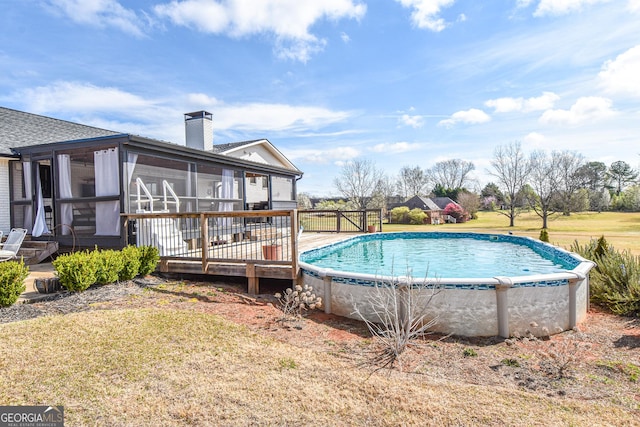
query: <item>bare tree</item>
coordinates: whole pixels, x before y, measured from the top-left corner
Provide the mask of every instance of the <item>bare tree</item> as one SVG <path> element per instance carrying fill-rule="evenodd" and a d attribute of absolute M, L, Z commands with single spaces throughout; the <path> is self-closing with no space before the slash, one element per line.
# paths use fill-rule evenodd
<path fill-rule="evenodd" d="M 560 156 L 554 153 L 550 156 L 545 152 L 541 150 L 532 152 L 530 160 L 531 166 L 530 180 L 530 185 L 534 192 L 533 196 L 528 200 L 530 205 L 541 218 L 543 222 L 542 228 L 547 228 L 549 216 L 557 212 L 555 207 L 559 205 L 557 201 L 559 194 L 558 189 L 562 178 L 560 169 Z"/>
<path fill-rule="evenodd" d="M 429 182 L 427 175 L 423 169 L 418 166 L 413 167 L 405 166 L 400 169 L 398 188 L 401 195 L 406 198 L 412 197 L 418 195 L 426 194 L 428 191 L 427 189 Z"/>
<path fill-rule="evenodd" d="M 380 178 L 377 186 L 377 190 L 374 194 L 372 204 L 368 207 L 375 208 L 382 208 L 385 212 L 388 208 L 390 199 L 396 194 L 396 184 L 394 180 L 386 174 L 382 174 Z"/>
<path fill-rule="evenodd" d="M 335 178 L 334 185 L 341 194 L 355 205 L 357 209 L 366 209 L 368 205 L 378 190 L 378 186 L 382 177 L 382 172 L 376 168 L 372 161 L 363 159 L 349 162 L 344 165 L 338 177 Z"/>
<path fill-rule="evenodd" d="M 439 185 L 445 189 L 459 189 L 464 188 L 471 183 L 470 172 L 476 168 L 472 162 L 459 159 L 452 159 L 439 162 L 429 169 L 427 173 L 434 186 L 438 186 Z"/>
<path fill-rule="evenodd" d="M 552 156 L 558 168 L 559 179 L 557 189 L 559 197 L 558 202 L 564 215 L 568 216 L 573 211 L 580 210 L 580 201 L 581 197 L 579 191 L 583 186 L 582 168 L 585 164 L 584 156 L 574 151 L 567 151 L 557 152 L 553 151 Z"/>
<path fill-rule="evenodd" d="M 495 149 L 493 158 L 491 164 L 494 170 L 488 172 L 497 179 L 497 183 L 501 190 L 504 197 L 504 201 L 507 208 L 506 212 L 499 211 L 508 217 L 510 221 L 509 227 L 513 227 L 517 216 L 520 212 L 518 208 L 517 197 L 520 191 L 526 182 L 531 170 L 530 160 L 525 155 L 521 147 L 521 143 L 517 141 L 505 146 L 499 146 Z"/>

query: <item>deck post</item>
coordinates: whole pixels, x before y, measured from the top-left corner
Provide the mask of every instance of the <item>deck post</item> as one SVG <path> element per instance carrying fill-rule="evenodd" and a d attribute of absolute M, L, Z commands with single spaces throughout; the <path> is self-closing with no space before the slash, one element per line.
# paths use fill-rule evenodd
<path fill-rule="evenodd" d="M 255 273 L 255 263 L 248 262 L 246 265 L 246 276 L 248 280 L 248 293 L 252 295 L 257 295 L 259 292 L 259 279 Z"/>
<path fill-rule="evenodd" d="M 208 266 L 208 249 L 209 245 L 208 230 L 208 219 L 203 212 L 200 215 L 200 226 L 201 246 L 201 250 L 202 272 L 207 274 Z"/>

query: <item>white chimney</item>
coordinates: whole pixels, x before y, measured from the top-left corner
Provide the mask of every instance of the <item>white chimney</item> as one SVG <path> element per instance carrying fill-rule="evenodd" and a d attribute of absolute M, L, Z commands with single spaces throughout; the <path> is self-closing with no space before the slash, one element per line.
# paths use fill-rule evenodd
<path fill-rule="evenodd" d="M 196 111 L 198 112 L 186 113 L 185 117 L 186 146 L 192 148 L 201 150 L 210 151 L 213 149 L 213 131 L 212 114 L 206 111 Z"/>

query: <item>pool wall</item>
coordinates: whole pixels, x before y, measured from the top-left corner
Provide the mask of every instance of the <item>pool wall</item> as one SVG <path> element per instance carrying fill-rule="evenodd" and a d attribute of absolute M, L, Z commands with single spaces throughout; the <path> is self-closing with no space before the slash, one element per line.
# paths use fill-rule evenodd
<path fill-rule="evenodd" d="M 529 331 L 538 336 L 548 335 L 572 328 L 586 317 L 589 297 L 589 271 L 595 264 L 577 255 L 556 247 L 526 237 L 499 235 L 481 235 L 474 233 L 435 233 L 448 237 L 499 238 L 525 245 L 554 256 L 568 260 L 574 267 L 571 271 L 550 274 L 512 277 L 497 277 L 477 279 L 416 279 L 404 277 L 388 277 L 336 271 L 317 267 L 300 260 L 303 282 L 313 287 L 316 295 L 322 296 L 325 312 L 360 320 L 356 310 L 369 321 L 377 321 L 371 299 L 380 283 L 393 283 L 396 287 L 409 286 L 411 292 L 419 292 L 424 296 L 434 294 L 428 306 L 428 317 L 437 319 L 432 331 L 462 336 L 501 336 L 505 338 Z M 319 250 L 331 250 L 331 246 L 344 244 L 339 242 Z M 383 233 L 391 235 L 404 233 Z"/>

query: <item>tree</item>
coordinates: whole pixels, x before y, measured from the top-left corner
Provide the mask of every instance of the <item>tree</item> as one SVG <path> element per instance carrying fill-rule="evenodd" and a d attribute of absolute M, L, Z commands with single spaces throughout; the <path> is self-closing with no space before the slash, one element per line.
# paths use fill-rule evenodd
<path fill-rule="evenodd" d="M 556 187 L 558 194 L 557 202 L 559 203 L 559 208 L 563 213 L 567 217 L 571 212 L 582 211 L 583 205 L 579 191 L 583 186 L 583 181 L 580 172 L 585 163 L 584 157 L 580 154 L 574 151 L 569 151 L 555 152 L 551 152 L 554 162 L 558 168 L 558 179 Z"/>
<path fill-rule="evenodd" d="M 632 169 L 630 165 L 623 161 L 617 161 L 612 163 L 607 172 L 607 176 L 613 185 L 617 196 L 619 196 L 627 184 L 633 183 L 638 177 L 638 172 Z"/>
<path fill-rule="evenodd" d="M 338 191 L 346 198 L 353 203 L 356 209 L 361 210 L 366 209 L 368 205 L 378 190 L 378 186 L 382 177 L 382 172 L 377 169 L 372 161 L 368 160 L 356 160 L 347 163 L 343 166 L 339 176 L 335 178 L 334 184 Z"/>
<path fill-rule="evenodd" d="M 490 182 L 482 189 L 480 195 L 481 199 L 480 202 L 483 210 L 494 210 L 500 206 L 502 206 L 504 202 L 504 197 L 498 186 L 494 183 Z"/>
<path fill-rule="evenodd" d="M 304 193 L 299 193 L 297 196 L 297 205 L 298 209 L 304 209 L 308 210 L 313 208 L 311 200 L 311 198 L 308 194 L 303 192 Z"/>
<path fill-rule="evenodd" d="M 424 170 L 418 166 L 413 167 L 405 166 L 400 169 L 398 187 L 399 192 L 405 199 L 417 195 L 426 194 L 429 181 L 427 176 Z"/>
<path fill-rule="evenodd" d="M 388 208 L 390 202 L 389 202 L 396 192 L 396 184 L 387 174 L 382 174 L 377 185 L 377 188 L 370 203 L 368 204 L 369 208 L 379 208 L 383 209 L 385 215 Z"/>
<path fill-rule="evenodd" d="M 469 215 L 471 219 L 477 219 L 477 213 L 480 207 L 480 199 L 478 195 L 467 191 L 463 191 L 458 195 L 457 202 Z"/>
<path fill-rule="evenodd" d="M 469 175 L 475 168 L 474 164 L 471 162 L 459 159 L 452 159 L 450 160 L 442 161 L 437 163 L 427 171 L 427 174 L 436 187 L 439 185 L 446 189 L 460 189 L 464 188 L 471 183 L 471 179 Z"/>
<path fill-rule="evenodd" d="M 530 162 L 531 166 L 530 179 L 530 185 L 534 192 L 529 198 L 529 204 L 543 221 L 542 228 L 544 229 L 548 228 L 548 220 L 549 216 L 556 212 L 559 205 L 558 200 L 558 194 L 559 182 L 561 178 L 560 157 L 555 153 L 550 156 L 545 152 L 540 149 L 531 153 Z"/>
<path fill-rule="evenodd" d="M 520 142 L 514 142 L 505 146 L 499 146 L 495 149 L 493 158 L 490 163 L 494 170 L 488 172 L 497 179 L 498 183 L 504 197 L 504 202 L 507 208 L 507 212 L 500 212 L 508 217 L 510 221 L 509 227 L 514 227 L 515 219 L 519 213 L 517 201 L 517 195 L 526 182 L 531 169 L 530 160 L 526 158 L 525 154 L 522 150 Z"/>
<path fill-rule="evenodd" d="M 594 162 L 589 162 L 583 165 L 578 169 L 577 174 L 583 187 L 593 191 L 598 191 L 605 187 L 607 176 L 607 166 L 602 162 Z"/>
<path fill-rule="evenodd" d="M 431 192 L 437 197 L 447 197 L 453 200 L 457 200 L 459 193 L 465 189 L 459 188 L 455 188 L 455 189 L 443 187 L 441 184 L 437 184 Z"/>

